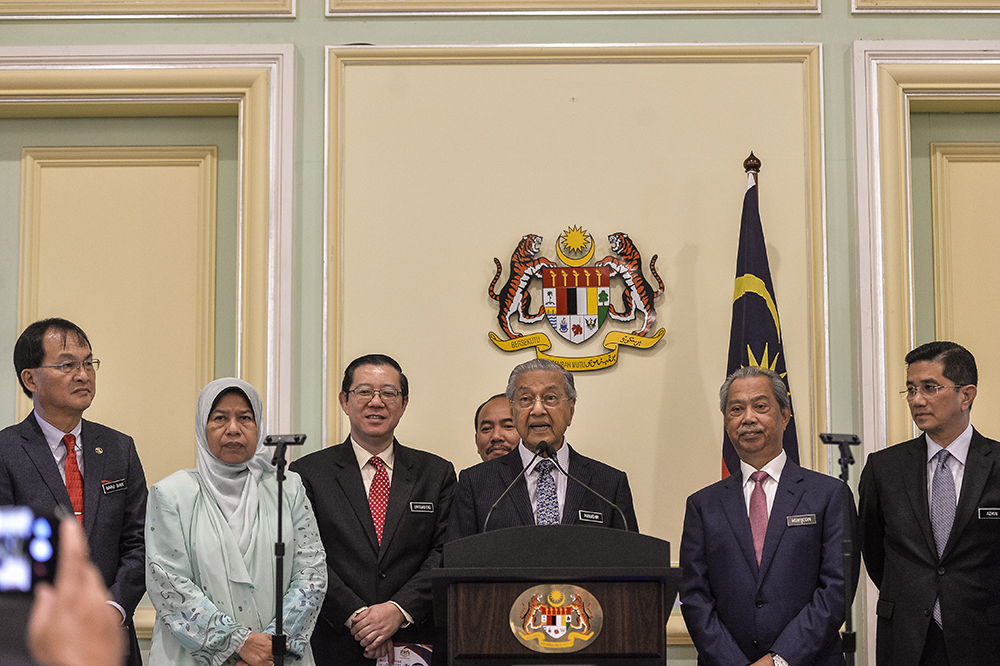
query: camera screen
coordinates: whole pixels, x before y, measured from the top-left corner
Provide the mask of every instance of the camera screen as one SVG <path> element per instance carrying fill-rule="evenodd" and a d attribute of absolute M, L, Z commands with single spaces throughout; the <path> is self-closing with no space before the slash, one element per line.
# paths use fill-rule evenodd
<path fill-rule="evenodd" d="M 0 592 L 31 592 L 33 581 L 41 579 L 52 580 L 55 551 L 54 546 L 53 523 L 45 517 L 37 517 L 30 508 L 22 506 L 0 506 Z"/>

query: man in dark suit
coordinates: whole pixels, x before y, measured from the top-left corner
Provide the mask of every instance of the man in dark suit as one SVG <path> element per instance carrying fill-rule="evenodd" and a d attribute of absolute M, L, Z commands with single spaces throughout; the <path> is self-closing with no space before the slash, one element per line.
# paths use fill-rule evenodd
<path fill-rule="evenodd" d="M 147 490 L 143 471 L 132 437 L 81 418 L 95 396 L 95 380 L 99 361 L 94 359 L 87 335 L 76 325 L 63 319 L 46 319 L 29 325 L 15 343 L 14 363 L 22 389 L 33 400 L 34 410 L 22 422 L 0 431 L 0 504 L 27 504 L 37 512 L 52 515 L 58 505 L 77 516 L 84 528 L 92 558 L 112 596 L 108 612 L 115 613 L 128 630 L 130 647 L 128 665 L 141 666 L 141 657 L 132 620 L 133 611 L 145 592 L 144 526 Z"/>
<path fill-rule="evenodd" d="M 845 509 L 853 532 L 856 516 L 852 495 L 846 485 L 834 478 L 805 469 L 788 459 L 782 447 L 783 434 L 790 418 L 790 402 L 783 380 L 769 369 L 748 366 L 728 376 L 719 394 L 727 433 L 741 460 L 741 471 L 692 494 L 687 501 L 680 552 L 682 613 L 698 654 L 698 664 L 707 666 L 812 664 L 828 666 L 844 664 L 839 629 L 845 618 L 845 580 L 842 556 Z M 847 592 L 853 597 L 860 563 L 856 551 Z"/>
<path fill-rule="evenodd" d="M 408 383 L 397 362 L 386 355 L 376 354 L 356 358 L 345 370 L 339 401 L 351 424 L 351 434 L 343 443 L 303 457 L 289 467 L 301 475 L 315 512 L 327 555 L 329 586 L 311 644 L 318 664 L 371 665 L 374 658 L 393 655 L 394 643 L 434 644 L 430 571 L 439 565 L 449 510 L 456 485 L 453 464 L 435 455 L 403 446 L 394 437 L 394 431 L 408 403 Z M 435 645 L 439 654 L 443 646 Z"/>
<path fill-rule="evenodd" d="M 869 455 L 859 484 L 861 540 L 867 570 L 878 589 L 876 654 L 878 666 L 987 666 L 1000 664 L 1000 443 L 983 436 L 970 425 L 970 412 L 977 393 L 978 375 L 974 355 L 956 343 L 939 341 L 919 346 L 904 357 L 908 367 L 905 396 L 913 419 L 924 435 Z"/>
<path fill-rule="evenodd" d="M 506 393 L 521 441 L 517 448 L 502 457 L 484 462 L 461 472 L 449 522 L 448 541 L 491 530 L 509 527 L 555 523 L 603 526 L 638 531 L 629 484 L 625 473 L 575 452 L 563 437 L 574 416 L 577 395 L 572 374 L 554 362 L 536 358 L 516 367 L 510 375 Z M 551 461 L 549 453 L 535 457 L 541 441 L 552 447 L 558 467 Z M 497 503 L 504 491 L 517 480 L 506 497 Z"/>

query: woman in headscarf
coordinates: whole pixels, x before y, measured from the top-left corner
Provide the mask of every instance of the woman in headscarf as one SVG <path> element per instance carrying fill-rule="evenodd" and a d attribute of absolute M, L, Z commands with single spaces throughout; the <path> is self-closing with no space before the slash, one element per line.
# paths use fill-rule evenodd
<path fill-rule="evenodd" d="M 196 412 L 197 468 L 179 471 L 151 486 L 146 521 L 146 580 L 148 593 L 157 614 L 149 656 L 149 666 L 181 665 L 210 666 L 232 665 L 269 666 L 272 662 L 271 638 L 275 631 L 275 547 L 278 513 L 276 471 L 264 442 L 265 434 L 261 398 L 251 385 L 239 379 L 227 378 L 210 382 L 200 393 Z M 285 544 L 282 619 L 287 642 L 286 663 L 305 666 L 313 664 L 309 642 L 327 587 L 325 556 L 310 503 L 298 475 L 289 471 L 283 483 L 283 540 Z"/>

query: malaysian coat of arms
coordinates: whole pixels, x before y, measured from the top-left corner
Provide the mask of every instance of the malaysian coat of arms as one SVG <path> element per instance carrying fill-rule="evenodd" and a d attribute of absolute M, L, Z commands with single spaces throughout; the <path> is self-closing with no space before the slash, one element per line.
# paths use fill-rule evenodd
<path fill-rule="evenodd" d="M 509 626 L 517 641 L 535 652 L 552 653 L 565 653 L 578 651 L 590 644 L 602 631 L 604 620 L 604 612 L 598 600 L 587 590 L 576 585 L 546 584 L 532 587 L 524 591 L 512 604 L 509 616 Z"/>
<path fill-rule="evenodd" d="M 646 278 L 639 250 L 626 233 L 618 232 L 607 236 L 613 253 L 591 264 L 597 250 L 593 237 L 582 228 L 574 226 L 560 234 L 554 247 L 558 263 L 540 255 L 543 237 L 528 233 L 519 242 L 511 257 L 508 277 L 498 292 L 494 290 L 503 273 L 503 264 L 495 257 L 496 273 L 489 287 L 489 294 L 499 305 L 497 320 L 506 340 L 491 331 L 489 336 L 496 346 L 508 352 L 534 348 L 538 357 L 554 361 L 570 371 L 585 371 L 606 368 L 617 363 L 619 346 L 647 349 L 657 344 L 665 332 L 662 327 L 654 333 L 656 319 L 655 300 L 664 293 L 664 284 L 655 267 L 657 256 L 653 255 L 648 267 L 656 287 Z M 609 319 L 625 323 L 637 322 L 631 332 L 611 331 L 604 338 L 603 347 L 609 351 L 593 356 L 558 356 L 547 353 L 553 346 L 545 332 L 523 333 L 514 330 L 514 322 L 531 325 L 547 321 L 554 332 L 571 344 L 581 344 L 595 335 Z M 529 290 L 534 280 L 540 281 L 542 305 L 532 312 L 532 295 Z M 618 287 L 621 295 L 615 296 Z"/>

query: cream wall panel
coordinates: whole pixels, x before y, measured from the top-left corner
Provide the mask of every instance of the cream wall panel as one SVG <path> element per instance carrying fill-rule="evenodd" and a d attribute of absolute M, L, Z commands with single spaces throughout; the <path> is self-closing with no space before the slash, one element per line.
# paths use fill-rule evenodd
<path fill-rule="evenodd" d="M 651 350 L 623 349 L 615 368 L 576 375 L 580 398 L 568 439 L 576 448 L 629 472 L 641 530 L 679 544 L 685 496 L 720 477 L 722 424 L 717 391 L 725 375 L 739 225 L 746 178 L 741 164 L 752 148 L 762 160 L 761 210 L 783 328 L 803 459 L 810 464 L 824 393 L 823 302 L 813 297 L 824 270 L 814 254 L 822 235 L 816 47 L 703 47 L 630 49 L 330 50 L 330 195 L 328 282 L 328 444 L 342 439 L 349 428 L 335 401 L 344 365 L 359 354 L 378 351 L 397 357 L 411 381 L 411 400 L 397 432 L 401 442 L 440 453 L 462 469 L 478 461 L 473 444 L 473 414 L 480 401 L 504 388 L 511 367 L 534 357 L 533 351 L 503 353 L 490 342 L 488 332 L 497 331 L 497 304 L 486 294 L 499 257 L 506 280 L 510 254 L 524 233 L 544 236 L 541 255 L 553 258 L 555 237 L 571 225 L 580 225 L 595 237 L 598 258 L 610 254 L 607 234 L 626 231 L 642 252 L 646 277 L 653 253 L 667 292 L 656 303 L 665 338 Z M 609 322 L 601 332 L 577 348 L 550 332 L 556 356 L 598 355 L 605 331 L 638 328 Z M 546 323 L 514 326 L 521 333 L 549 329 Z M 752 95 L 758 101 L 751 110 L 740 103 Z"/>
<path fill-rule="evenodd" d="M 1000 298 L 994 290 L 996 251 L 1000 244 L 1000 231 L 997 227 L 997 212 L 1000 207 L 1000 143 L 934 143 L 931 147 L 933 192 L 936 325 L 937 339 L 958 341 L 975 354 L 980 378 L 978 387 L 986 401 L 977 403 L 973 418 L 976 428 L 990 436 L 1000 433 L 1000 413 L 982 406 L 995 401 L 989 398 L 1000 395 L 1000 358 L 993 351 L 996 345 L 996 331 L 1000 330 Z"/>
<path fill-rule="evenodd" d="M 7 117 L 76 117 L 237 115 L 239 129 L 238 248 L 236 338 L 237 375 L 254 384 L 264 397 L 270 432 L 291 430 L 293 405 L 291 393 L 292 361 L 292 191 L 294 47 L 288 44 L 167 45 L 127 46 L 63 46 L 56 48 L 0 47 L 0 115 Z"/>
<path fill-rule="evenodd" d="M 216 149 L 212 147 L 86 148 L 26 148 L 24 154 L 19 330 L 39 318 L 62 315 L 86 329 L 102 366 L 98 379 L 99 392 L 86 418 L 121 429 L 134 437 L 150 484 L 176 470 L 195 465 L 195 447 L 190 418 L 194 396 L 214 375 L 214 298 L 216 195 Z M 23 395 L 24 412 L 31 408 Z"/>
<path fill-rule="evenodd" d="M 858 236 L 858 278 L 861 316 L 859 362 L 863 455 L 915 436 L 916 432 L 906 404 L 898 395 L 905 381 L 904 355 L 915 346 L 914 285 L 910 158 L 910 112 L 995 111 L 1000 88 L 1000 42 L 992 41 L 857 41 L 854 47 L 854 83 Z M 869 579 L 865 587 L 865 635 L 869 638 L 863 648 L 869 664 L 874 664 L 875 606 L 878 593 Z M 981 390 L 976 401 L 976 415 L 998 412 L 1000 399 Z"/>

